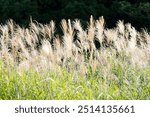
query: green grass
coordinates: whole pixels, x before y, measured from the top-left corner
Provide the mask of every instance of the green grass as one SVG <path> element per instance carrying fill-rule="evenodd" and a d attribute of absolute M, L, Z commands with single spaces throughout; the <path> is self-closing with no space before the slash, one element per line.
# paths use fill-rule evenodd
<path fill-rule="evenodd" d="M 0 99 L 6 100 L 10 99 L 17 100 L 25 100 L 29 99 L 40 100 L 67 100 L 95 100 L 116 100 L 120 99 L 127 100 L 150 99 L 150 68 L 141 69 L 137 69 L 136 67 L 131 66 L 127 64 L 122 65 L 122 62 L 118 61 L 114 63 L 110 61 L 111 67 L 111 74 L 115 75 L 116 79 L 111 78 L 103 73 L 104 66 L 100 67 L 93 71 L 89 64 L 88 69 L 87 75 L 83 76 L 79 74 L 74 70 L 70 72 L 64 68 L 58 67 L 57 69 L 49 70 L 44 70 L 40 72 L 36 72 L 33 68 L 28 71 L 20 73 L 17 73 L 14 67 L 4 67 L 3 62 L 0 62 Z"/>

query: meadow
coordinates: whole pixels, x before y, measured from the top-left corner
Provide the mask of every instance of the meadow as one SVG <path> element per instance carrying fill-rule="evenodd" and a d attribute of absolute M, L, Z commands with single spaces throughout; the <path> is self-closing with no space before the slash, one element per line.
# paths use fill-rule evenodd
<path fill-rule="evenodd" d="M 15 100 L 55 100 L 144 100 L 150 99 L 150 33 L 144 29 L 138 32 L 130 23 L 124 24 L 123 20 L 117 22 L 116 27 L 109 29 L 105 27 L 105 21 L 102 16 L 98 20 L 94 20 L 92 16 L 87 24 L 87 28 L 83 28 L 80 20 L 76 19 L 73 21 L 63 19 L 60 24 L 61 32 L 57 31 L 54 20 L 47 24 L 41 24 L 31 19 L 31 22 L 28 28 L 21 27 L 11 20 L 10 20 L 5 24 L 0 24 L 0 99 L 6 100 L 10 99 Z"/>

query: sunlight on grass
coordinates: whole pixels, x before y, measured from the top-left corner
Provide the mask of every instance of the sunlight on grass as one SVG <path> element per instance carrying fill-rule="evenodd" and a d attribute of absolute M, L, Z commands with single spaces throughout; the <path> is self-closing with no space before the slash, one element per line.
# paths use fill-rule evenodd
<path fill-rule="evenodd" d="M 54 70 L 46 71 L 43 73 L 38 73 L 34 70 L 30 70 L 19 74 L 12 68 L 6 68 L 0 69 L 0 82 L 0 99 L 15 99 L 19 100 L 28 99 L 36 99 L 34 100 L 49 99 L 61 100 L 76 99 L 74 100 L 81 99 L 91 99 L 89 100 L 98 99 L 111 99 L 109 100 L 116 99 L 150 99 L 150 81 L 149 74 L 144 73 L 148 71 L 146 70 L 142 71 L 135 69 L 137 68 L 132 68 L 129 66 L 124 69 L 120 67 L 122 66 L 117 65 L 113 68 L 112 73 L 116 75 L 117 75 L 118 79 L 112 79 L 109 77 L 104 77 L 101 73 L 101 68 L 95 70 L 97 71 L 93 73 L 89 67 L 89 72 L 88 72 L 86 77 L 79 76 L 81 75 L 79 74 L 75 74 L 75 72 L 69 72 L 63 68 L 59 68 Z M 2 67 L 2 63 L 1 61 L 1 65 Z"/>

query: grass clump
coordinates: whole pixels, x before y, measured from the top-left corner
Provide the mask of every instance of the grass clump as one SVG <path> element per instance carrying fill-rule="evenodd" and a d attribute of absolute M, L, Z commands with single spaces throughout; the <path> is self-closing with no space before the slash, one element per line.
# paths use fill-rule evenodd
<path fill-rule="evenodd" d="M 13 68 L 6 68 L 0 69 L 0 99 L 9 99 L 24 100 L 28 99 L 43 100 L 68 100 L 73 99 L 78 100 L 76 99 L 93 100 L 102 100 L 106 99 L 111 100 L 126 99 L 130 100 L 141 99 L 150 99 L 150 79 L 149 72 L 146 72 L 150 69 L 144 69 L 142 72 L 141 70 L 131 66 L 126 66 L 118 65 L 121 63 L 115 63 L 110 67 L 112 67 L 111 71 L 104 71 L 102 67 L 97 68 L 94 72 L 89 64 L 87 75 L 79 74 L 75 71 L 68 72 L 68 70 L 64 68 L 59 67 L 56 69 L 38 72 L 33 69 L 28 70 L 30 71 L 22 72 L 21 74 L 16 72 Z"/>
<path fill-rule="evenodd" d="M 79 20 L 71 21 L 62 20 L 61 25 L 63 35 L 57 34 L 54 21 L 51 21 L 49 24 L 43 25 L 37 22 L 31 21 L 30 28 L 22 28 L 11 20 L 5 25 L 0 25 L 0 93 L 0 99 L 15 99 L 19 100 L 32 99 L 38 100 L 39 99 L 56 99 L 60 100 L 75 99 L 88 99 L 92 100 L 107 99 L 150 99 L 150 36 L 148 32 L 144 30 L 141 32 L 136 31 L 130 24 L 125 24 L 121 21 L 118 21 L 117 26 L 112 29 L 105 29 L 104 25 L 105 22 L 102 16 L 98 20 L 94 20 L 91 16 L 88 28 L 84 30 Z"/>

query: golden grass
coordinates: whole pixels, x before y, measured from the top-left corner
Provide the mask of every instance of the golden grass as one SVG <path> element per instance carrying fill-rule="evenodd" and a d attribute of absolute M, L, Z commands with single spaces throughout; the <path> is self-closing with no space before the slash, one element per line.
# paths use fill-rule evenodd
<path fill-rule="evenodd" d="M 57 34 L 55 24 L 53 20 L 48 24 L 44 25 L 37 22 L 31 20 L 30 27 L 28 28 L 22 28 L 18 25 L 13 22 L 12 20 L 8 21 L 6 25 L 0 25 L 0 57 L 4 62 L 5 66 L 9 65 L 14 66 L 19 70 L 17 71 L 22 71 L 27 70 L 31 68 L 35 68 L 38 71 L 42 69 L 50 69 L 54 68 L 58 66 L 65 67 L 69 70 L 72 69 L 79 71 L 81 74 L 85 74 L 87 69 L 87 63 L 91 65 L 93 70 L 95 71 L 97 67 L 104 66 L 109 71 L 110 66 L 108 61 L 111 60 L 108 58 L 116 57 L 114 58 L 120 57 L 128 63 L 134 66 L 145 67 L 150 67 L 150 34 L 145 30 L 139 32 L 133 27 L 129 23 L 124 25 L 123 21 L 118 21 L 116 27 L 112 29 L 105 28 L 105 22 L 103 17 L 101 17 L 97 20 L 94 20 L 92 15 L 88 24 L 88 29 L 84 30 L 79 20 L 72 21 L 63 19 L 61 23 L 61 27 L 64 35 Z M 99 48 L 96 48 L 95 41 L 97 41 Z"/>

